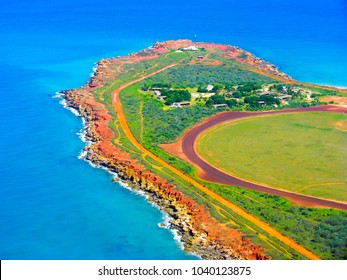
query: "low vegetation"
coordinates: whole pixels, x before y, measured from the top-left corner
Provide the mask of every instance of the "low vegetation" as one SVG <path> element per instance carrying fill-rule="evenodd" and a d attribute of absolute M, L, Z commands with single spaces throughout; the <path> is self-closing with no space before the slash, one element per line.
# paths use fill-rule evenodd
<path fill-rule="evenodd" d="M 329 209 L 319 209 L 295 206 L 287 199 L 273 195 L 260 193 L 240 188 L 208 184 L 210 188 L 264 220 L 274 227 L 278 229 L 309 249 L 326 259 L 347 259 L 347 231 L 346 227 L 347 219 L 347 214 L 346 212 Z"/>
<path fill-rule="evenodd" d="M 140 139 L 139 133 L 140 127 L 143 132 L 141 139 L 141 142 L 150 148 L 152 148 L 160 144 L 173 142 L 183 134 L 184 130 L 194 125 L 203 119 L 217 112 L 202 106 L 192 106 L 177 108 L 169 110 L 164 110 L 164 104 L 160 101 L 154 98 L 149 94 L 142 94 L 137 91 L 137 87 L 133 86 L 128 88 L 123 91 L 121 97 L 128 120 L 133 132 Z M 139 107 L 142 101 L 142 109 Z"/>
<path fill-rule="evenodd" d="M 193 88 L 210 84 L 242 84 L 250 82 L 255 83 L 272 83 L 277 82 L 270 78 L 244 70 L 232 67 L 205 66 L 203 65 L 182 65 L 169 69 L 166 71 L 147 79 L 147 83 L 162 83 L 169 84 L 175 88 Z"/>

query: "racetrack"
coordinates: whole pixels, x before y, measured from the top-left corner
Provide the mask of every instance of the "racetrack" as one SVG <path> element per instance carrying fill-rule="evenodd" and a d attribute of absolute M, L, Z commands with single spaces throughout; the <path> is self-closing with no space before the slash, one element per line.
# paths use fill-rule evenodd
<path fill-rule="evenodd" d="M 209 118 L 202 123 L 194 127 L 187 132 L 182 139 L 182 150 L 186 158 L 187 158 L 202 171 L 201 174 L 202 179 L 222 184 L 242 187 L 253 190 L 285 197 L 301 205 L 309 206 L 335 208 L 347 211 L 347 203 L 324 199 L 291 192 L 252 182 L 236 177 L 221 170 L 213 166 L 204 160 L 197 154 L 196 143 L 201 133 L 210 128 L 221 123 L 228 122 L 242 118 L 266 115 L 270 115 L 287 113 L 320 112 L 330 112 L 347 113 L 347 107 L 329 106 L 320 106 L 318 107 L 313 107 L 292 109 L 276 111 L 258 112 L 224 112 Z"/>

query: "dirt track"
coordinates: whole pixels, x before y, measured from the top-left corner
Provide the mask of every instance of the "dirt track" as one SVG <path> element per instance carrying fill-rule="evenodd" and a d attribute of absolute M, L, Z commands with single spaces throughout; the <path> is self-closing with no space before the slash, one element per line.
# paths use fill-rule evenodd
<path fill-rule="evenodd" d="M 347 211 L 347 203 L 328 200 L 304 195 L 283 190 L 277 189 L 240 179 L 224 172 L 208 163 L 201 158 L 196 151 L 195 146 L 196 141 L 200 134 L 207 129 L 212 127 L 218 124 L 244 118 L 255 116 L 280 114 L 294 112 L 334 112 L 347 113 L 347 107 L 327 106 L 320 106 L 318 107 L 313 107 L 276 111 L 258 112 L 254 113 L 246 112 L 227 112 L 221 113 L 210 118 L 189 130 L 182 139 L 182 150 L 185 156 L 202 171 L 202 179 L 218 183 L 229 185 L 238 186 L 266 193 L 282 196 L 290 199 L 301 205 L 333 208 L 340 209 Z"/>

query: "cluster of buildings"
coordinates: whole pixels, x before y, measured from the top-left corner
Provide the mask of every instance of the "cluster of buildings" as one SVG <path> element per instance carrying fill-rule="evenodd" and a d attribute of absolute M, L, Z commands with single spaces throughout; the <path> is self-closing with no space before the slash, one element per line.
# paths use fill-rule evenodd
<path fill-rule="evenodd" d="M 278 99 L 282 104 L 287 105 L 292 98 L 293 100 L 293 93 L 294 93 L 303 97 L 307 100 L 311 100 L 311 96 L 312 92 L 310 90 L 306 90 L 299 87 L 292 87 L 288 88 L 285 86 L 276 89 L 266 86 L 259 90 L 255 90 L 253 94 L 258 97 L 271 95 Z M 214 86 L 211 84 L 209 84 L 205 87 L 203 92 L 199 92 L 193 93 L 191 95 L 193 99 L 204 98 L 208 98 L 216 94 L 216 92 L 213 92 Z M 156 97 L 160 100 L 165 100 L 166 96 L 162 95 L 162 88 L 150 88 L 149 91 L 153 92 Z M 171 107 L 182 107 L 191 106 L 193 102 L 187 101 L 180 102 L 176 102 L 171 105 Z M 239 86 L 233 86 L 231 92 L 225 93 L 230 97 L 226 99 L 234 99 L 238 102 L 243 98 L 238 98 L 232 97 L 233 92 L 240 90 Z M 228 107 L 228 104 L 214 104 L 212 108 Z M 265 99 L 257 101 L 261 105 L 266 105 Z M 273 106 L 277 107 L 278 105 L 274 103 Z"/>
<path fill-rule="evenodd" d="M 293 97 L 292 93 L 298 94 L 302 96 L 306 97 L 306 99 L 310 101 L 312 92 L 309 90 L 305 90 L 299 87 L 293 87 L 289 89 L 285 86 L 283 86 L 281 90 L 270 90 L 269 87 L 266 87 L 261 90 L 259 94 L 260 95 L 275 95 L 277 99 L 278 99 L 285 104 L 289 104 L 288 103 Z"/>
<path fill-rule="evenodd" d="M 161 88 L 150 88 L 149 91 L 153 92 L 156 97 L 160 100 L 165 100 L 166 96 L 162 95 L 161 90 L 163 89 Z M 190 106 L 192 105 L 190 101 L 184 101 L 180 102 L 175 102 L 170 106 L 173 107 L 177 107 L 175 108 L 182 107 Z"/>
<path fill-rule="evenodd" d="M 197 47 L 192 45 L 192 46 L 185 47 L 177 50 L 176 52 L 180 53 L 181 52 L 187 52 L 192 51 L 194 52 L 199 51 L 199 47 L 198 49 Z M 198 56 L 197 55 L 197 59 L 201 60 L 204 59 L 204 56 L 200 56 L 202 55 Z"/>

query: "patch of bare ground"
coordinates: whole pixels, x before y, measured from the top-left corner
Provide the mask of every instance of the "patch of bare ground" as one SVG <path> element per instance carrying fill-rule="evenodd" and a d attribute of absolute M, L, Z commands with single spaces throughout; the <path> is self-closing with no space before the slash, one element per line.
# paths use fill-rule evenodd
<path fill-rule="evenodd" d="M 325 102 L 329 102 L 333 101 L 334 103 L 335 104 L 342 105 L 346 106 L 347 104 L 347 97 L 335 96 L 326 96 L 321 98 L 321 101 Z"/>
<path fill-rule="evenodd" d="M 335 125 L 336 129 L 346 132 L 347 132 L 347 121 L 343 120 L 345 121 L 340 121 L 335 123 Z"/>

